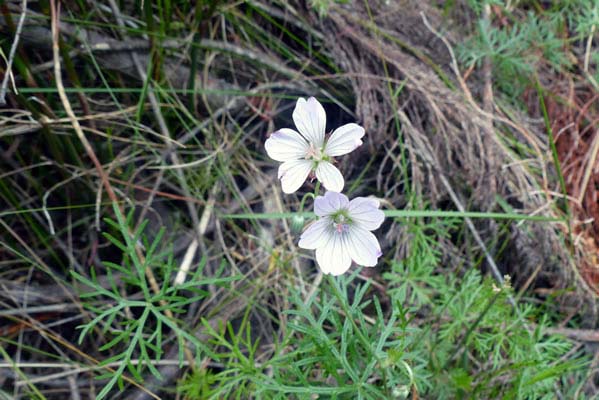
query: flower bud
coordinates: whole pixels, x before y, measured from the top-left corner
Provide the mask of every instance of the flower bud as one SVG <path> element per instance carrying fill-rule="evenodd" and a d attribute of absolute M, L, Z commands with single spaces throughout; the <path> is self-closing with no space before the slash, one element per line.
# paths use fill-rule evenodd
<path fill-rule="evenodd" d="M 294 234 L 300 233 L 304 226 L 305 220 L 304 216 L 297 214 L 291 218 L 291 230 L 293 234 Z"/>

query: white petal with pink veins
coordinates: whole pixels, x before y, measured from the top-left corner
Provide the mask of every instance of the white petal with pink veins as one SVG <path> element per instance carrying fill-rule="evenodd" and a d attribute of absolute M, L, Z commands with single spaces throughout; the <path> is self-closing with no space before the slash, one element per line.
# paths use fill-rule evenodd
<path fill-rule="evenodd" d="M 300 133 L 310 142 L 319 148 L 323 146 L 326 126 L 326 114 L 324 109 L 317 99 L 311 97 L 307 100 L 300 98 L 298 99 L 294 110 L 292 116 L 295 124 Z"/>
<path fill-rule="evenodd" d="M 357 197 L 350 202 L 348 208 L 348 212 L 351 219 L 357 224 L 363 228 L 369 230 L 373 230 L 378 229 L 385 219 L 383 211 L 379 210 L 379 200 L 361 197 Z"/>
<path fill-rule="evenodd" d="M 306 180 L 312 168 L 312 161 L 306 160 L 290 160 L 292 161 L 287 161 L 280 165 L 278 172 L 278 175 L 281 181 L 283 192 L 288 194 L 293 193 L 301 187 Z"/>
<path fill-rule="evenodd" d="M 344 180 L 342 175 L 338 169 L 329 162 L 325 161 L 318 162 L 318 166 L 315 172 L 316 176 L 322 183 L 327 190 L 337 192 L 342 192 L 344 185 Z"/>
<path fill-rule="evenodd" d="M 352 226 L 350 231 L 347 236 L 349 244 L 348 247 L 348 251 L 352 259 L 359 265 L 371 267 L 376 265 L 381 254 L 380 246 L 374 234 L 365 229 L 356 226 Z"/>
<path fill-rule="evenodd" d="M 327 191 L 324 196 L 317 196 L 314 203 L 314 211 L 317 216 L 322 217 L 334 213 L 340 209 L 348 207 L 349 203 L 349 199 L 343 194 L 331 191 Z"/>
<path fill-rule="evenodd" d="M 347 271 L 351 265 L 351 258 L 346 246 L 344 238 L 340 235 L 332 235 L 329 241 L 324 246 L 316 248 L 316 259 L 321 269 L 325 274 L 340 275 Z"/>
<path fill-rule="evenodd" d="M 291 160 L 304 159 L 309 149 L 309 143 L 297 132 L 291 129 L 283 128 L 271 134 L 271 136 L 265 141 L 265 148 L 269 157 L 277 161 L 285 162 Z"/>
<path fill-rule="evenodd" d="M 375 266 L 382 254 L 380 245 L 375 235 L 370 231 L 380 227 L 384 219 L 384 213 L 379 208 L 380 204 L 378 200 L 364 197 L 359 197 L 350 201 L 345 195 L 332 191 L 327 191 L 324 196 L 316 196 L 314 203 L 314 212 L 320 218 L 306 229 L 300 238 L 299 246 L 308 249 L 315 249 L 316 260 L 323 273 L 328 274 L 339 275 L 345 272 L 350 268 L 352 261 L 359 265 L 369 267 Z"/>
<path fill-rule="evenodd" d="M 328 155 L 333 157 L 343 155 L 351 152 L 361 145 L 363 143 L 361 139 L 364 136 L 365 132 L 364 128 L 354 123 L 349 123 L 338 128 L 333 132 L 325 147 L 325 153 Z"/>
<path fill-rule="evenodd" d="M 331 229 L 332 225 L 332 221 L 328 218 L 322 218 L 317 221 L 312 223 L 302 234 L 299 241 L 298 246 L 305 249 L 315 249 L 322 246 L 326 245 L 328 238 L 326 231 Z"/>

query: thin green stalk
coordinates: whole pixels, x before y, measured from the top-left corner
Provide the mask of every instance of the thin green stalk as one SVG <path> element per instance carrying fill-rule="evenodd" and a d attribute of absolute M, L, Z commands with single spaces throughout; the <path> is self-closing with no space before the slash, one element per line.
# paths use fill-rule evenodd
<path fill-rule="evenodd" d="M 447 370 L 449 367 L 449 363 L 453 361 L 458 355 L 463 346 L 466 347 L 467 343 L 470 336 L 474 330 L 480 323 L 491 308 L 499 298 L 501 294 L 503 289 L 501 289 L 489 300 L 486 306 L 482 311 L 477 318 L 469 327 L 466 333 L 462 338 L 456 347 L 454 354 L 448 359 L 444 368 L 442 369 Z"/>
<path fill-rule="evenodd" d="M 560 218 L 520 214 L 514 213 L 475 212 L 446 211 L 431 210 L 384 210 L 385 217 L 400 218 L 435 217 L 450 218 L 470 218 L 493 219 L 523 220 L 547 222 L 555 222 L 564 221 Z M 218 217 L 222 219 L 247 219 L 251 220 L 258 219 L 283 219 L 292 218 L 298 215 L 307 218 L 315 218 L 314 212 L 281 212 L 279 213 L 250 213 L 228 214 L 220 214 Z"/>
<path fill-rule="evenodd" d="M 335 279 L 332 275 L 327 275 L 330 284 L 345 314 L 347 319 L 349 319 L 354 329 L 355 333 L 358 337 L 369 354 L 371 358 L 376 360 L 379 365 L 381 361 L 377 355 L 372 349 L 370 340 L 365 336 L 363 332 L 357 324 L 353 317 L 353 315 L 347 303 L 347 296 L 343 296 L 339 288 Z M 388 381 L 386 372 L 384 368 L 381 371 L 383 375 L 384 385 L 385 390 L 388 395 Z"/>

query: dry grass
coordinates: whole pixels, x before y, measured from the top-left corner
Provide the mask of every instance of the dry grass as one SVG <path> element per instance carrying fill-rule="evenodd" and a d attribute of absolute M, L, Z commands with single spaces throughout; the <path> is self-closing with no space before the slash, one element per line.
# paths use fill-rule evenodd
<path fill-rule="evenodd" d="M 494 95 L 489 71 L 463 71 L 452 54 L 463 33 L 459 24 L 425 1 L 333 3 L 325 19 L 301 3 L 256 2 L 207 5 L 196 10 L 179 3 L 170 17 L 155 15 L 149 21 L 141 10 L 129 4 L 121 11 L 113 1 L 81 10 L 79 2 L 65 2 L 53 58 L 49 14 L 43 9 L 28 10 L 13 71 L 19 92 L 8 91 L 8 106 L 0 111 L 0 304 L 0 332 L 11 361 L 23 368 L 0 369 L 0 386 L 16 395 L 43 390 L 46 398 L 93 397 L 107 380 L 92 380 L 95 367 L 106 355 L 99 348 L 109 340 L 100 334 L 78 345 L 76 326 L 94 317 L 80 300 L 86 289 L 71 278 L 71 270 L 88 277 L 93 266 L 102 286 L 111 287 L 102 261 L 120 262 L 121 255 L 99 232 L 111 230 L 101 219 L 114 214 L 109 200 L 116 200 L 123 209 L 136 208 L 134 228 L 147 218 L 150 239 L 164 226 L 179 270 L 178 282 L 187 281 L 201 259 L 206 259 L 206 275 L 214 274 L 224 261 L 228 274 L 243 277 L 226 288 L 214 284 L 204 287 L 210 295 L 177 318 L 202 343 L 226 320 L 236 327 L 252 325 L 252 340 L 261 340 L 256 358 L 267 361 L 288 329 L 291 288 L 297 288 L 306 300 L 318 290 L 322 278 L 310 257 L 296 249 L 297 234 L 286 220 L 237 220 L 222 218 L 222 214 L 296 211 L 302 195 L 282 196 L 273 163 L 264 154 L 263 141 L 277 128 L 291 126 L 291 112 L 296 96 L 315 95 L 324 102 L 332 125 L 357 120 L 367 129 L 365 145 L 339 162 L 352 196 L 375 195 L 390 209 L 432 209 L 533 214 L 562 219 L 566 214 L 551 152 L 551 144 L 540 109 L 531 106 L 528 115 Z M 558 99 L 547 101 L 569 195 L 576 198 L 571 221 L 555 223 L 529 223 L 463 220 L 438 237 L 443 261 L 434 272 L 459 276 L 474 267 L 490 272 L 499 280 L 509 273 L 516 290 L 538 299 L 555 295 L 561 307 L 589 318 L 583 327 L 595 327 L 593 307 L 597 291 L 595 224 L 590 229 L 579 221 L 598 216 L 595 171 L 597 100 L 591 87 L 576 89 L 545 85 Z M 378 268 L 361 272 L 360 279 L 370 278 L 387 311 L 389 297 L 382 273 L 410 252 L 412 236 L 398 218 L 386 223 L 380 236 L 386 259 Z M 147 375 L 143 388 L 127 378 L 126 398 L 145 399 L 176 383 L 182 370 L 171 362 L 177 359 L 176 334 L 167 333 L 169 345 L 157 366 L 163 380 Z M 15 2 L 1 3 L 0 30 L 4 39 L 11 39 L 21 7 Z M 185 364 L 196 370 L 223 367 L 209 361 L 197 366 L 188 351 Z M 117 289 L 133 298 L 140 297 L 121 281 Z M 149 270 L 148 279 L 160 279 L 160 270 Z M 62 375 L 44 363 L 65 371 Z M 65 80 L 63 92 L 58 70 Z"/>

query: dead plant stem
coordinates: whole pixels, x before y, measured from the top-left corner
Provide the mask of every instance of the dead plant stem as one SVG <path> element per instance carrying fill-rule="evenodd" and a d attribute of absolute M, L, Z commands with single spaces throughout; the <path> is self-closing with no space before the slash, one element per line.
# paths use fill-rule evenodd
<path fill-rule="evenodd" d="M 85 136 L 77 118 L 74 113 L 69 100 L 66 94 L 62 80 L 60 59 L 59 38 L 59 28 L 58 23 L 60 8 L 60 2 L 56 3 L 56 0 L 51 0 L 51 17 L 54 67 L 55 79 L 58 92 L 60 99 L 78 138 L 83 145 L 84 149 L 96 168 L 107 193 L 111 201 L 118 204 L 118 200 L 99 161 L 86 137 Z"/>
<path fill-rule="evenodd" d="M 27 0 L 22 0 L 21 10 L 22 10 L 20 18 L 16 29 L 14 38 L 9 54 L 3 80 L 0 89 L 0 106 L 6 105 L 6 100 L 5 98 L 9 80 L 12 76 L 12 66 L 18 45 L 27 12 Z"/>

